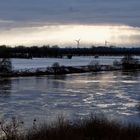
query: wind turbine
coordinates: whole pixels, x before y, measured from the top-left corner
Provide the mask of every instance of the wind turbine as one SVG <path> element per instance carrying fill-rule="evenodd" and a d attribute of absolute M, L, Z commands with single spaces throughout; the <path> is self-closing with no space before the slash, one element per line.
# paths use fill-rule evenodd
<path fill-rule="evenodd" d="M 80 44 L 80 39 L 76 40 L 75 40 L 77 44 L 77 48 L 79 48 Z"/>
<path fill-rule="evenodd" d="M 105 46 L 107 46 L 109 42 L 105 40 Z"/>

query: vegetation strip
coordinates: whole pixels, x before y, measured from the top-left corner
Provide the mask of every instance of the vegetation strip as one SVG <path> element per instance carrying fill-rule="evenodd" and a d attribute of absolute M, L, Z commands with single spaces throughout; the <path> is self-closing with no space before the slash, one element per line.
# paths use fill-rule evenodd
<path fill-rule="evenodd" d="M 38 124 L 36 119 L 34 119 L 33 124 L 33 126 L 25 132 L 21 127 L 23 127 L 24 123 L 24 122 L 16 120 L 16 118 L 12 118 L 12 121 L 8 123 L 2 122 L 0 123 L 0 127 L 3 134 L 0 139 L 1 140 L 139 140 L 140 138 L 140 126 L 132 124 L 122 125 L 124 124 L 117 123 L 113 121 L 109 121 L 105 118 L 93 117 L 92 116 L 88 119 L 78 120 L 72 121 L 66 120 L 62 117 L 58 117 L 57 121 L 48 125 L 49 124 L 43 123 L 45 124 Z"/>

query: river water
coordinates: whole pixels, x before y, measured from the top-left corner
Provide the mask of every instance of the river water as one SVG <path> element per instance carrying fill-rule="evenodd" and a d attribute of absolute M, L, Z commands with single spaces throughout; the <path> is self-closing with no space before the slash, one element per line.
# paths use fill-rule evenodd
<path fill-rule="evenodd" d="M 129 72 L 116 71 L 112 72 L 87 73 L 81 74 L 75 74 L 56 76 L 29 77 L 12 78 L 0 79 L 0 118 L 10 118 L 13 116 L 17 116 L 22 119 L 26 122 L 31 122 L 35 118 L 42 120 L 51 120 L 55 119 L 57 115 L 63 114 L 65 117 L 74 119 L 77 118 L 83 118 L 87 116 L 92 113 L 101 115 L 103 114 L 107 117 L 111 119 L 116 119 L 122 121 L 127 121 L 136 123 L 140 123 L 140 116 L 138 106 L 140 99 L 140 72 Z"/>

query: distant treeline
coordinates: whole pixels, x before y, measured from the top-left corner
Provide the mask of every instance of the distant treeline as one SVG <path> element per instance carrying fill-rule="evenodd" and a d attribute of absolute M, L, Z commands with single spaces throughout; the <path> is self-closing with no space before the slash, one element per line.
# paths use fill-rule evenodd
<path fill-rule="evenodd" d="M 51 46 L 53 47 L 47 46 L 40 46 L 42 47 L 36 46 L 29 47 L 23 46 L 11 47 L 3 45 L 4 46 L 0 46 L 0 58 L 24 58 L 41 57 L 54 57 L 61 58 L 66 57 L 70 58 L 73 56 L 84 56 L 101 55 L 121 55 L 140 55 L 140 48 L 130 48 L 112 47 L 99 46 L 97 47 L 93 46 L 89 48 L 75 48 L 69 47 L 61 48 L 56 45 L 57 46 Z"/>

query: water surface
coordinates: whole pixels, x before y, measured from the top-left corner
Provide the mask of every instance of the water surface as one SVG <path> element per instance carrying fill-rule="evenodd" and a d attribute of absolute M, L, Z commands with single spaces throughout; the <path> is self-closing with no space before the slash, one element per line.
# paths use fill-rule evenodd
<path fill-rule="evenodd" d="M 95 61 L 99 63 L 100 64 L 108 64 L 112 65 L 114 60 L 118 60 L 119 61 L 121 60 L 122 56 L 109 56 L 111 57 L 105 56 L 99 56 L 98 58 L 94 58 L 94 56 L 88 56 L 90 57 L 84 56 L 86 57 L 80 56 L 82 57 L 72 57 L 72 59 L 68 59 L 64 58 L 63 59 L 59 58 L 41 58 L 25 59 L 12 59 L 13 68 L 17 70 L 17 69 L 34 68 L 41 68 L 39 67 L 43 68 L 45 67 L 52 66 L 53 63 L 57 62 L 61 65 L 68 66 L 79 66 L 88 65 L 91 61 Z M 139 58 L 140 60 L 140 57 L 138 57 Z"/>
<path fill-rule="evenodd" d="M 55 119 L 57 115 L 62 114 L 69 118 L 83 118 L 87 116 L 92 113 L 95 114 L 103 114 L 111 119 L 115 119 L 123 121 L 128 121 L 138 123 L 140 123 L 139 112 L 138 107 L 140 96 L 140 72 L 125 72 L 117 71 L 115 72 L 106 72 L 94 73 L 78 74 L 55 76 L 31 77 L 10 78 L 4 79 L 0 79 L 0 117 L 9 118 L 13 116 L 17 116 L 21 118 L 27 122 L 29 122 L 35 118 L 39 118 L 41 120 L 47 119 L 51 120 Z"/>

